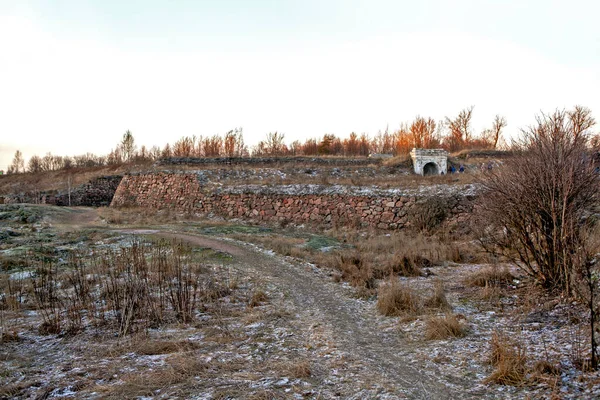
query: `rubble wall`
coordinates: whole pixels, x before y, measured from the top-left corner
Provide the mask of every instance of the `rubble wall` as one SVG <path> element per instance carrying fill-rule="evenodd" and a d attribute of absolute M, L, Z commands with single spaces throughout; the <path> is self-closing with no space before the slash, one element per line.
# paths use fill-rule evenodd
<path fill-rule="evenodd" d="M 462 186 L 436 185 L 415 189 L 385 189 L 332 185 L 276 185 L 272 186 L 244 185 L 229 186 L 203 185 L 196 173 L 152 173 L 124 177 L 119 186 L 111 203 L 112 207 L 136 206 L 157 209 L 169 209 L 180 212 L 236 218 L 270 222 L 340 226 L 349 225 L 371 226 L 380 229 L 398 229 L 414 224 L 413 217 L 422 207 L 431 206 L 432 199 L 443 205 L 445 219 L 460 222 L 467 218 L 472 209 L 475 188 L 470 185 Z"/>
<path fill-rule="evenodd" d="M 114 175 L 95 178 L 84 184 L 72 188 L 70 195 L 70 205 L 75 206 L 86 206 L 97 207 L 110 205 L 116 190 L 122 179 L 122 175 Z M 5 203 L 51 204 L 61 206 L 69 206 L 69 194 L 68 190 L 62 190 L 60 191 L 33 191 L 4 195 L 3 198 Z"/>

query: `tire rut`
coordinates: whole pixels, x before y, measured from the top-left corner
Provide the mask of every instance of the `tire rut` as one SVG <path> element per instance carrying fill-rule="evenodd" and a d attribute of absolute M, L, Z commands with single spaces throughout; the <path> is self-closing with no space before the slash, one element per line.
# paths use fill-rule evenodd
<path fill-rule="evenodd" d="M 366 311 L 356 299 L 349 298 L 340 285 L 325 279 L 314 272 L 289 262 L 281 257 L 265 253 L 251 247 L 224 240 L 189 234 L 160 232 L 157 236 L 181 240 L 191 244 L 228 253 L 240 259 L 245 267 L 250 269 L 275 285 L 281 290 L 286 292 L 297 307 L 312 312 L 316 319 L 329 327 L 334 334 L 337 346 L 356 358 L 362 360 L 384 377 L 396 383 L 403 394 L 410 398 L 421 399 L 439 399 L 464 398 L 464 394 L 452 393 L 451 388 L 432 379 L 423 372 L 411 366 L 404 356 L 410 354 L 411 344 L 403 343 L 397 332 L 378 332 L 377 323 L 371 309 Z"/>

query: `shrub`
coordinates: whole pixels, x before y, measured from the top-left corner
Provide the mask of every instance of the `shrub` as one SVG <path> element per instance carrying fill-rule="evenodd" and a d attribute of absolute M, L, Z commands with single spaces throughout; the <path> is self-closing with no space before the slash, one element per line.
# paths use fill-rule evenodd
<path fill-rule="evenodd" d="M 432 296 L 425 300 L 424 305 L 429 308 L 440 309 L 449 311 L 452 308 L 449 303 L 446 297 L 444 285 L 442 280 L 436 279 L 434 283 L 434 291 Z"/>
<path fill-rule="evenodd" d="M 493 383 L 505 385 L 518 385 L 524 381 L 526 373 L 526 357 L 525 350 L 521 344 L 508 338 L 504 333 L 494 332 L 491 339 L 490 354 L 490 362 L 495 368 L 491 375 L 485 381 L 485 383 Z"/>
<path fill-rule="evenodd" d="M 420 308 L 420 304 L 418 296 L 409 288 L 401 283 L 392 276 L 388 281 L 379 287 L 377 303 L 377 308 L 380 313 L 386 316 L 399 316 L 408 314 L 411 315 L 417 313 Z"/>
<path fill-rule="evenodd" d="M 497 264 L 492 264 L 491 266 L 481 269 L 470 276 L 466 280 L 466 284 L 470 286 L 481 287 L 494 287 L 504 285 L 511 283 L 515 278 L 506 266 L 500 268 Z"/>
<path fill-rule="evenodd" d="M 411 223 L 412 227 L 421 232 L 431 234 L 446 218 L 449 211 L 449 203 L 450 199 L 439 197 L 429 197 L 424 200 L 414 205 L 409 212 L 409 220 Z"/>
<path fill-rule="evenodd" d="M 460 322 L 456 315 L 452 314 L 448 314 L 441 317 L 432 317 L 427 320 L 426 325 L 425 336 L 427 340 L 439 340 L 451 338 L 457 338 L 465 336 L 466 332 L 466 326 Z"/>
<path fill-rule="evenodd" d="M 502 254 L 519 265 L 526 273 L 546 288 L 569 291 L 573 273 L 584 260 L 578 256 L 582 251 L 584 227 L 581 223 L 597 203 L 600 178 L 588 149 L 588 130 L 595 122 L 586 108 L 578 107 L 572 112 L 557 111 L 553 114 L 538 116 L 537 125 L 523 132 L 522 139 L 514 144 L 515 156 L 507 160 L 502 167 L 486 174 L 482 182 L 484 191 L 480 197 L 479 218 L 475 218 L 475 228 L 479 231 L 482 245 L 490 252 Z"/>

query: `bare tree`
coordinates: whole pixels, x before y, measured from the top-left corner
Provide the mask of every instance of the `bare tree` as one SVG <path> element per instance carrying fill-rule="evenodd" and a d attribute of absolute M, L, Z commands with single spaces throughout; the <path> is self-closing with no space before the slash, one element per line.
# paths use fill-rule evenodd
<path fill-rule="evenodd" d="M 176 141 L 172 148 L 172 152 L 174 157 L 192 157 L 196 147 L 196 137 L 194 136 L 190 137 L 186 136 L 187 137 L 183 137 Z"/>
<path fill-rule="evenodd" d="M 572 111 L 567 111 L 567 115 L 569 119 L 572 126 L 572 130 L 574 135 L 579 135 L 586 132 L 595 125 L 596 122 L 594 118 L 592 117 L 590 109 L 579 105 L 576 105 Z"/>
<path fill-rule="evenodd" d="M 591 348 L 590 368 L 598 368 L 597 346 L 595 337 L 600 270 L 597 261 L 597 255 L 600 249 L 598 226 L 594 218 L 589 218 L 597 207 L 599 198 L 600 178 L 588 147 L 590 129 L 596 123 L 588 110 L 578 106 L 573 111 L 557 111 L 550 115 L 542 114 L 537 120 L 537 125 L 524 131 L 521 140 L 512 144 L 516 152 L 514 157 L 507 160 L 500 170 L 488 174 L 482 183 L 484 190 L 474 224 L 475 230 L 479 229 L 480 241 L 486 250 L 503 255 L 520 267 L 524 272 L 548 290 L 555 290 L 569 294 L 574 291 L 587 302 L 590 314 Z"/>
<path fill-rule="evenodd" d="M 284 143 L 284 134 L 277 132 L 272 132 L 268 133 L 265 143 L 266 154 L 274 156 L 283 155 L 287 149 Z"/>
<path fill-rule="evenodd" d="M 506 118 L 499 115 L 496 115 L 493 123 L 491 131 L 492 135 L 491 140 L 491 145 L 492 143 L 494 149 L 496 149 L 498 145 L 499 141 L 501 137 L 502 131 L 507 125 L 507 123 Z"/>
<path fill-rule="evenodd" d="M 120 144 L 124 160 L 127 162 L 132 160 L 135 154 L 135 141 L 133 135 L 128 129 L 124 134 Z"/>
<path fill-rule="evenodd" d="M 28 164 L 28 172 L 34 173 L 38 173 L 42 171 L 42 160 L 39 156 L 35 155 L 29 159 Z"/>
<path fill-rule="evenodd" d="M 15 153 L 14 157 L 11 164 L 8 169 L 9 174 L 10 173 L 20 173 L 25 171 L 25 167 L 24 160 L 22 153 L 19 149 Z"/>
<path fill-rule="evenodd" d="M 450 151 L 457 151 L 469 144 L 472 138 L 471 127 L 472 112 L 474 107 L 472 106 L 460 111 L 459 115 L 453 119 L 446 117 L 445 123 L 449 130 L 449 135 L 447 139 L 449 143 L 448 144 Z"/>
<path fill-rule="evenodd" d="M 426 118 L 419 116 L 417 116 L 410 126 L 409 131 L 412 142 L 412 147 L 423 148 L 429 148 L 434 147 L 438 145 L 435 135 L 436 129 L 436 125 L 435 121 L 431 118 Z"/>
<path fill-rule="evenodd" d="M 225 135 L 223 142 L 224 150 L 224 154 L 229 157 L 240 157 L 244 156 L 247 151 L 244 141 L 242 132 L 242 128 L 236 128 L 236 129 L 228 131 Z"/>
<path fill-rule="evenodd" d="M 588 135 L 574 124 L 566 111 L 557 111 L 550 115 L 544 114 L 537 118 L 537 125 L 523 132 L 521 140 L 513 145 L 516 150 L 515 156 L 507 160 L 501 168 L 487 175 L 482 184 L 485 190 L 480 206 L 485 228 L 482 243 L 488 250 L 500 253 L 512 260 L 545 288 L 570 291 L 573 272 L 581 267 L 577 262 L 582 245 L 582 227 L 581 222 L 597 203 L 600 179 L 587 148 Z M 585 123 L 590 126 L 591 120 Z"/>

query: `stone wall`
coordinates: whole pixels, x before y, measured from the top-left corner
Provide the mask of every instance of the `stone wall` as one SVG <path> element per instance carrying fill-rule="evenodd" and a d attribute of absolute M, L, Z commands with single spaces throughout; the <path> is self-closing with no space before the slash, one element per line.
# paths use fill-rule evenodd
<path fill-rule="evenodd" d="M 169 209 L 181 212 L 218 215 L 227 218 L 238 218 L 272 222 L 290 222 L 298 224 L 332 225 L 341 226 L 350 224 L 375 227 L 381 229 L 398 229 L 411 225 L 411 218 L 431 199 L 440 199 L 449 220 L 460 221 L 471 211 L 475 188 L 471 185 L 460 186 L 438 185 L 415 189 L 385 189 L 332 185 L 282 185 L 270 186 L 248 185 L 227 186 L 203 185 L 196 173 L 154 173 L 140 175 L 124 176 L 111 203 L 112 207 L 137 206 L 158 209 Z"/>
<path fill-rule="evenodd" d="M 213 158 L 209 157 L 174 157 L 159 159 L 155 164 L 160 166 L 179 165 L 219 166 L 226 165 L 240 165 L 267 166 L 291 164 L 295 165 L 346 166 L 376 165 L 381 164 L 383 159 L 354 157 L 350 158 L 338 157 L 305 157 L 297 156 L 295 157 L 217 157 Z"/>
<path fill-rule="evenodd" d="M 72 188 L 70 203 L 73 206 L 88 206 L 97 207 L 110 205 L 115 192 L 123 177 L 120 175 L 97 177 L 84 184 Z M 61 206 L 69 206 L 69 194 L 67 190 L 61 191 L 40 191 L 11 194 L 4 195 L 4 203 L 10 203 L 50 204 Z"/>

